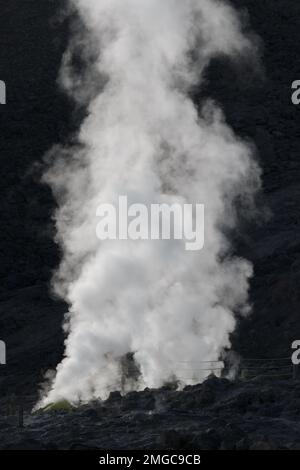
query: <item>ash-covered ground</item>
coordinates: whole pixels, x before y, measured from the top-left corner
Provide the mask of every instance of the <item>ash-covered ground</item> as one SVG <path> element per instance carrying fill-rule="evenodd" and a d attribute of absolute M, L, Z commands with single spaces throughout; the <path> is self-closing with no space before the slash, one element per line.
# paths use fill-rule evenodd
<path fill-rule="evenodd" d="M 182 448 L 186 447 L 211 448 L 296 448 L 300 441 L 300 430 L 298 425 L 300 392 L 298 381 L 260 378 L 233 383 L 223 380 L 210 380 L 204 384 L 179 392 L 169 390 L 147 391 L 121 398 L 116 395 L 105 403 L 92 404 L 74 411 L 29 415 L 45 370 L 55 367 L 63 354 L 63 333 L 61 327 L 66 306 L 51 296 L 49 286 L 50 278 L 60 259 L 60 254 L 54 242 L 54 228 L 51 218 L 55 205 L 49 188 L 40 184 L 40 163 L 46 151 L 55 143 L 67 141 L 81 119 L 67 98 L 59 91 L 56 81 L 63 53 L 67 45 L 70 23 L 57 13 L 63 2 L 55 0 L 0 1 L 0 79 L 7 83 L 8 105 L 0 107 L 0 226 L 0 338 L 7 343 L 7 366 L 0 366 L 1 447 L 17 446 L 63 448 L 86 446 L 95 448 Z M 298 62 L 298 45 L 300 41 L 300 4 L 292 0 L 234 0 L 234 4 L 240 9 L 247 8 L 250 28 L 261 38 L 262 72 L 253 71 L 253 64 L 231 65 L 220 60 L 214 62 L 207 73 L 206 87 L 202 92 L 214 97 L 223 107 L 229 123 L 238 134 L 254 143 L 263 173 L 263 190 L 259 204 L 269 209 L 270 216 L 247 225 L 241 221 L 240 232 L 236 235 L 236 252 L 253 261 L 255 270 L 251 288 L 252 315 L 239 321 L 238 328 L 232 338 L 233 349 L 243 357 L 260 358 L 289 356 L 292 340 L 300 339 L 299 298 L 300 265 L 299 198 L 300 148 L 299 109 L 291 103 L 291 83 L 300 78 Z M 25 429 L 18 429 L 17 418 L 6 407 L 11 402 L 22 402 L 25 408 Z M 201 98 L 195 89 L 195 101 Z"/>
<path fill-rule="evenodd" d="M 203 449 L 212 450 L 269 450 L 282 449 L 289 450 L 300 449 L 300 426 L 299 422 L 300 410 L 300 383 L 292 380 L 280 380 L 256 378 L 247 382 L 232 382 L 228 380 L 211 377 L 202 384 L 195 386 L 188 386 L 182 391 L 177 391 L 167 387 L 157 390 L 146 389 L 142 392 L 132 392 L 123 397 L 117 392 L 113 392 L 107 401 L 91 403 L 73 410 L 69 409 L 24 415 L 24 427 L 20 429 L 18 413 L 12 414 L 12 403 L 9 416 L 0 417 L 1 433 L 0 449 L 33 449 L 64 450 L 107 449 L 122 450 L 126 449 L 187 450 Z"/>

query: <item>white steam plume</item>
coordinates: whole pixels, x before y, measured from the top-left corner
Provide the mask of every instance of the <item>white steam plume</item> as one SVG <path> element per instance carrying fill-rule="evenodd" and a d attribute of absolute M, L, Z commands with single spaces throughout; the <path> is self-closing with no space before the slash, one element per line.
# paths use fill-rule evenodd
<path fill-rule="evenodd" d="M 253 267 L 245 260 L 230 256 L 230 245 L 223 228 L 234 228 L 236 221 L 234 201 L 237 196 L 248 204 L 259 185 L 259 171 L 253 160 L 250 148 L 236 136 L 226 124 L 220 109 L 212 102 L 204 103 L 199 114 L 189 96 L 190 86 L 201 83 L 204 70 L 211 58 L 220 54 L 234 57 L 251 52 L 251 42 L 242 32 L 237 14 L 226 2 L 217 0 L 71 0 L 85 27 L 80 39 L 82 46 L 86 43 L 89 67 L 84 73 L 85 79 L 70 74 L 70 58 L 74 43 L 66 55 L 63 68 L 64 87 L 79 100 L 88 99 L 88 113 L 82 124 L 75 144 L 68 149 L 54 148 L 55 159 L 46 177 L 58 200 L 59 208 L 56 213 L 57 237 L 63 251 L 63 259 L 55 280 L 55 288 L 66 300 L 70 306 L 66 321 L 67 335 L 64 360 L 59 364 L 49 392 L 40 404 L 45 404 L 65 398 L 73 402 L 107 396 L 108 391 L 121 388 L 120 359 L 132 352 L 141 374 L 138 382 L 130 385 L 135 388 L 160 386 L 170 378 L 179 378 L 184 384 L 202 381 L 209 372 L 201 371 L 199 361 L 217 360 L 224 348 L 230 346 L 229 337 L 235 326 L 235 311 L 248 312 L 248 283 Z M 96 208 L 101 203 L 117 203 L 119 195 L 128 195 L 129 202 L 154 203 L 168 202 L 205 203 L 205 249 L 198 252 L 185 251 L 183 241 L 99 241 L 96 236 Z"/>

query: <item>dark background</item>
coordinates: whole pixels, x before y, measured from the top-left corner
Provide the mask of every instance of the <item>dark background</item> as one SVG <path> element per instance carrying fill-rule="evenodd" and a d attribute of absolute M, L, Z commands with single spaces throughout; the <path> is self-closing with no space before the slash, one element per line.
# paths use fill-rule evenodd
<path fill-rule="evenodd" d="M 39 165 L 46 151 L 55 143 L 66 141 L 78 124 L 74 117 L 73 106 L 59 90 L 56 81 L 63 53 L 66 48 L 70 26 L 67 19 L 61 19 L 57 12 L 64 2 L 53 0 L 0 0 L 0 79 L 7 83 L 7 105 L 0 108 L 0 336 L 7 343 L 8 365 L 0 367 L 0 384 L 2 396 L 10 393 L 21 394 L 34 393 L 44 370 L 59 363 L 63 350 L 63 338 L 61 326 L 66 307 L 52 296 L 49 287 L 51 275 L 60 260 L 59 248 L 53 243 L 54 227 L 51 217 L 55 206 L 50 190 L 39 183 L 40 173 Z M 300 3 L 294 0 L 234 0 L 234 4 L 241 10 L 248 9 L 248 24 L 262 40 L 260 51 L 263 68 L 259 74 L 254 70 L 251 61 L 238 66 L 219 60 L 214 61 L 207 73 L 205 90 L 195 92 L 195 101 L 200 100 L 202 94 L 208 93 L 221 103 L 229 123 L 237 133 L 255 143 L 257 150 L 257 157 L 263 170 L 263 192 L 258 203 L 269 208 L 272 215 L 269 219 L 248 225 L 242 224 L 236 239 L 236 252 L 254 261 L 255 273 L 251 286 L 252 315 L 247 319 L 243 319 L 233 337 L 233 348 L 244 357 L 272 357 L 289 355 L 291 342 L 300 338 L 300 322 L 298 318 L 300 269 L 299 248 L 300 243 L 299 204 L 300 196 L 299 173 L 300 132 L 298 127 L 300 109 L 291 103 L 291 83 L 300 78 L 298 63 L 298 46 L 300 42 Z"/>

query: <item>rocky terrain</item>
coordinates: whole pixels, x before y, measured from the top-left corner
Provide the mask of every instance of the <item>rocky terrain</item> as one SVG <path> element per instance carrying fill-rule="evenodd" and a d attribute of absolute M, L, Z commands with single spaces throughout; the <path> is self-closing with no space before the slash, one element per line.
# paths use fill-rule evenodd
<path fill-rule="evenodd" d="M 55 204 L 49 189 L 40 183 L 40 164 L 46 151 L 55 143 L 67 141 L 78 124 L 78 116 L 69 100 L 59 91 L 56 81 L 62 56 L 67 44 L 70 22 L 57 13 L 65 2 L 57 0 L 36 1 L 0 0 L 0 79 L 6 81 L 8 90 L 8 105 L 0 107 L 0 338 L 7 342 L 7 366 L 0 366 L 0 405 L 1 447 L 52 448 L 109 447 L 122 448 L 298 448 L 300 440 L 299 416 L 300 410 L 300 385 L 291 379 L 261 378 L 233 383 L 223 380 L 209 380 L 204 384 L 179 392 L 172 390 L 146 391 L 122 398 L 115 393 L 108 402 L 87 405 L 75 411 L 59 411 L 30 415 L 44 371 L 56 365 L 63 354 L 63 335 L 61 326 L 66 306 L 52 296 L 49 286 L 52 273 L 59 262 L 60 254 L 53 240 L 54 229 L 51 218 Z M 241 229 L 235 236 L 235 251 L 253 261 L 255 272 L 250 293 L 253 311 L 249 318 L 238 319 L 238 327 L 232 338 L 233 348 L 241 357 L 262 358 L 289 356 L 291 341 L 300 338 L 299 297 L 300 265 L 299 254 L 300 236 L 299 219 L 300 133 L 298 124 L 300 109 L 291 104 L 291 83 L 300 78 L 298 63 L 298 45 L 300 41 L 300 4 L 293 0 L 233 0 L 234 4 L 243 12 L 249 26 L 261 39 L 260 51 L 261 65 L 259 70 L 252 61 L 238 65 L 216 60 L 208 70 L 205 89 L 193 91 L 196 104 L 202 95 L 209 94 L 223 106 L 228 121 L 238 134 L 255 144 L 257 157 L 263 170 L 263 190 L 258 203 L 264 216 L 257 216 L 251 224 L 241 221 Z M 7 411 L 11 403 L 21 402 L 25 409 L 25 428 L 19 429 L 16 416 Z"/>
<path fill-rule="evenodd" d="M 18 413 L 14 414 L 8 409 L 8 416 L 0 417 L 1 434 L 0 449 L 74 449 L 78 450 L 93 449 L 107 449 L 122 450 L 126 449 L 169 450 L 230 449 L 245 450 L 300 449 L 300 398 L 300 383 L 292 380 L 279 380 L 258 378 L 245 382 L 235 382 L 211 377 L 200 385 L 186 387 L 182 392 L 166 387 L 156 391 L 147 389 L 140 393 L 132 392 L 122 398 L 118 392 L 113 392 L 107 401 L 91 403 L 80 407 L 75 410 L 69 409 L 55 410 L 24 415 L 24 427 L 19 427 Z"/>

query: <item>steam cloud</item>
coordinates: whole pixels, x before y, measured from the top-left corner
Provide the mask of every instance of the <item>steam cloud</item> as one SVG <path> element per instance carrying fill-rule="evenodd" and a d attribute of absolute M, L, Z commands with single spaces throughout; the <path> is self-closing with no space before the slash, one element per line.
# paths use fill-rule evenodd
<path fill-rule="evenodd" d="M 227 125 L 219 106 L 207 100 L 198 113 L 189 95 L 190 86 L 202 83 L 204 71 L 212 58 L 220 54 L 238 58 L 242 54 L 251 53 L 252 43 L 243 33 L 239 18 L 233 8 L 223 1 L 211 0 L 72 0 L 71 4 L 80 15 L 84 27 L 76 33 L 64 60 L 62 75 L 63 86 L 79 101 L 88 101 L 87 113 L 74 144 L 67 148 L 58 147 L 51 151 L 55 157 L 45 178 L 53 189 L 59 207 L 56 213 L 57 239 L 63 251 L 63 260 L 54 280 L 55 290 L 70 304 L 65 326 L 67 333 L 64 358 L 58 366 L 47 395 L 42 399 L 41 404 L 67 399 L 73 402 L 106 396 L 112 390 L 162 386 L 165 381 L 176 378 L 189 385 L 203 380 L 210 371 L 201 371 L 199 361 L 218 360 L 224 348 L 230 346 L 229 336 L 235 327 L 235 312 L 248 313 L 248 282 L 252 272 L 251 263 L 233 256 L 225 228 L 234 228 L 237 222 L 234 203 L 237 196 L 245 202 L 247 207 L 259 185 L 260 174 L 249 147 L 237 137 Z M 198 252 L 185 252 L 183 241 L 99 241 L 96 236 L 96 210 L 100 203 L 117 204 L 119 195 L 127 195 L 130 203 L 203 203 L 205 207 L 205 249 Z M 73 73 L 72 56 L 78 45 L 83 49 L 87 66 L 82 74 Z M 123 360 L 129 353 L 133 354 L 138 380 L 130 380 L 122 369 Z"/>

